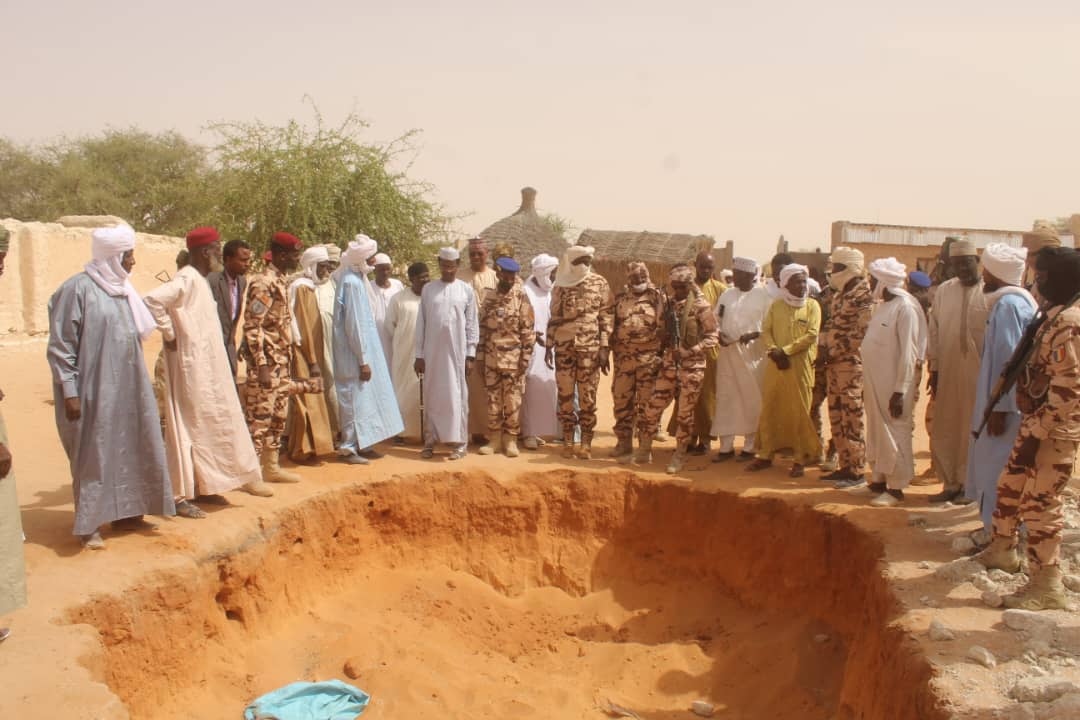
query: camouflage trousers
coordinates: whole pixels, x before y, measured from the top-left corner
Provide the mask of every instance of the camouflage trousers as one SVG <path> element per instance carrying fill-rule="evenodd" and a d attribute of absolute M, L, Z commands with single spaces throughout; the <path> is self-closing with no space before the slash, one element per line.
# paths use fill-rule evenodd
<path fill-rule="evenodd" d="M 485 367 L 483 373 L 487 406 L 487 432 L 492 433 L 501 432 L 516 436 L 521 436 L 521 426 L 520 417 L 524 388 L 524 372 L 513 370 L 503 370 Z"/>
<path fill-rule="evenodd" d="M 582 440 L 591 442 L 596 424 L 596 397 L 599 378 L 598 350 L 588 351 L 577 351 L 571 343 L 557 343 L 554 352 L 558 401 L 558 415 L 564 436 L 573 435 L 576 425 L 580 424 Z M 575 412 L 574 399 L 575 385 L 578 393 L 578 408 Z"/>
<path fill-rule="evenodd" d="M 671 351 L 667 351 L 664 355 L 648 407 L 644 433 L 648 436 L 654 435 L 658 429 L 661 416 L 673 397 L 678 386 L 676 418 L 676 437 L 678 448 L 685 450 L 694 427 L 694 417 L 695 407 L 703 385 L 705 368 L 686 368 L 678 367 Z"/>
<path fill-rule="evenodd" d="M 245 388 L 246 397 L 245 414 L 250 434 L 257 454 L 261 454 L 264 450 L 279 450 L 280 440 L 285 429 L 288 409 L 288 399 L 292 385 L 288 364 L 270 366 L 270 388 L 262 388 L 259 383 L 257 366 L 250 365 L 247 374 Z"/>
<path fill-rule="evenodd" d="M 635 431 L 639 434 L 645 432 L 647 409 L 660 367 L 660 359 L 656 350 L 646 350 L 641 352 L 615 353 L 614 360 L 612 390 L 615 422 L 614 432 L 618 440 L 624 440 L 632 438 Z"/>
<path fill-rule="evenodd" d="M 826 369 L 815 363 L 814 370 L 814 385 L 812 389 L 812 394 L 810 410 L 811 419 L 818 437 L 819 443 L 823 449 L 827 446 L 823 434 L 823 424 L 822 407 L 828 395 L 828 387 Z"/>
<path fill-rule="evenodd" d="M 1033 468 L 1027 468 L 1023 474 L 1003 474 L 998 481 L 996 509 L 993 514 L 993 535 L 1015 539 L 1019 525 L 1022 521 L 1027 529 L 1027 553 L 1029 561 L 1036 567 L 1051 566 L 1059 564 L 1064 524 L 1064 511 L 1061 493 L 1072 476 L 1079 442 L 1067 440 L 1045 439 L 1040 443 Z M 1017 442 L 1021 442 L 1025 434 L 1021 433 Z"/>
<path fill-rule="evenodd" d="M 861 363 L 846 362 L 827 365 L 826 370 L 828 393 L 828 408 L 832 439 L 837 452 L 839 468 L 851 468 L 857 473 L 861 473 L 866 461 L 863 394 L 863 369 Z"/>

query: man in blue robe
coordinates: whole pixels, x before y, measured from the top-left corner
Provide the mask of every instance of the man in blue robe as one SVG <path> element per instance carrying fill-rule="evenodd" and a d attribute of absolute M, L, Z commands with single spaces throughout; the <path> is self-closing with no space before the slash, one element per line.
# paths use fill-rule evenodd
<path fill-rule="evenodd" d="M 335 276 L 337 288 L 333 319 L 333 347 L 334 379 L 340 410 L 341 443 L 338 450 L 348 464 L 367 464 L 369 459 L 382 456 L 370 448 L 377 443 L 400 434 L 404 428 L 371 306 L 368 283 L 365 276 L 372 268 L 367 261 L 377 253 L 377 243 L 365 235 L 358 235 L 342 256 L 342 264 Z"/>
<path fill-rule="evenodd" d="M 142 341 L 156 329 L 156 323 L 128 278 L 134 263 L 135 233 L 128 225 L 93 230 L 92 258 L 83 271 L 64 282 L 48 303 L 50 334 L 47 355 L 52 372 L 56 420 L 59 436 L 70 461 L 75 507 L 75 533 L 90 550 L 104 547 L 99 528 L 110 521 L 116 527 L 139 527 L 143 514 L 175 515 L 175 507 L 156 401 L 143 355 Z"/>
<path fill-rule="evenodd" d="M 982 350 L 972 425 L 976 432 L 982 423 L 990 397 L 1005 366 L 1012 355 L 1036 309 L 1035 300 L 1022 286 L 1027 250 L 996 243 L 988 246 L 982 255 L 984 291 L 987 305 L 991 306 Z M 1005 467 L 1019 430 L 1021 415 L 1016 404 L 1015 387 L 997 403 L 980 436 L 970 441 L 965 492 L 967 497 L 978 502 L 985 532 L 981 540 L 990 541 L 992 516 L 996 503 L 998 480 Z"/>

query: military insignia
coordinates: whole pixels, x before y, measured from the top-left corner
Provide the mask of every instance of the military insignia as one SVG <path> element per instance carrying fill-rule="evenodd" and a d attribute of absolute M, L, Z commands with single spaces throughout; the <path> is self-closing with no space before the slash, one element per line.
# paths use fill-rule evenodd
<path fill-rule="evenodd" d="M 255 298 L 250 305 L 250 312 L 254 315 L 263 315 L 268 311 L 268 307 L 261 298 Z"/>
<path fill-rule="evenodd" d="M 1052 349 L 1050 355 L 1050 361 L 1056 364 L 1060 364 L 1064 362 L 1066 357 L 1066 350 L 1065 346 L 1059 346 L 1059 347 Z"/>

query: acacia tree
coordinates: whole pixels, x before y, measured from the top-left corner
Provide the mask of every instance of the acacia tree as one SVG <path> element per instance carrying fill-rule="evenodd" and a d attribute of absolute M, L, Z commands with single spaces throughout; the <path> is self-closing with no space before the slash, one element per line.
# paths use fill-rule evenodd
<path fill-rule="evenodd" d="M 416 130 L 384 144 L 362 141 L 361 137 L 368 124 L 352 113 L 339 126 L 327 128 L 317 111 L 314 128 L 292 121 L 281 127 L 258 122 L 220 123 L 209 127 L 220 138 L 212 153 L 219 172 L 217 221 L 228 236 L 244 238 L 255 247 L 263 248 L 275 231 L 290 231 L 308 244 L 326 242 L 343 245 L 357 233 L 366 233 L 400 259 L 421 257 L 430 254 L 424 243 L 444 238 L 452 220 L 444 214 L 442 207 L 432 200 L 433 186 L 407 177 L 408 161 L 415 153 Z"/>

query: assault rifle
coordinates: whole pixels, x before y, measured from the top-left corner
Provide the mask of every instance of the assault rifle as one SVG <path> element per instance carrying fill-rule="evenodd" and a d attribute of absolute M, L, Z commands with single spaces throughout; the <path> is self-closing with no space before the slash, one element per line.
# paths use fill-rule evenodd
<path fill-rule="evenodd" d="M 993 391 L 989 399 L 978 429 L 973 432 L 974 439 L 978 440 L 988 423 L 998 403 L 1013 388 L 1038 346 L 1046 326 L 1047 314 L 1041 307 L 1028 325 L 1020 341 L 995 384 Z M 1066 310 L 1080 300 L 1080 292 L 1065 305 Z"/>

